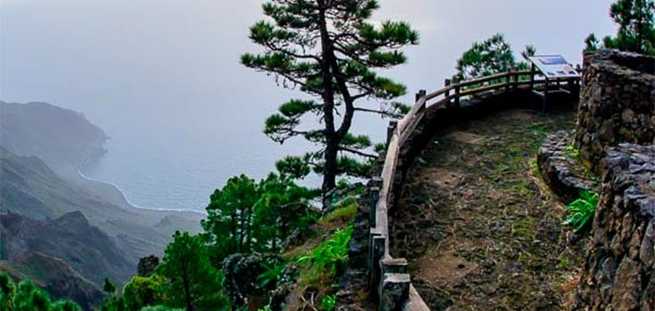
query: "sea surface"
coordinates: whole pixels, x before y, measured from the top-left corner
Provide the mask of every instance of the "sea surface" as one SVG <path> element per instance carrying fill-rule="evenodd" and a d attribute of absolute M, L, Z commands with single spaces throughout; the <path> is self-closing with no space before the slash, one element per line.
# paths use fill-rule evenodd
<path fill-rule="evenodd" d="M 261 18 L 260 0 L 225 1 L 209 0 L 180 1 L 174 0 L 64 0 L 52 1 L 30 0 L 0 0 L 0 99 L 12 102 L 43 101 L 82 112 L 111 137 L 106 146 L 108 152 L 102 159 L 86 166 L 82 171 L 87 177 L 117 185 L 133 205 L 148 208 L 200 210 L 207 205 L 210 194 L 232 176 L 243 174 L 259 179 L 272 170 L 276 160 L 287 154 L 300 154 L 312 147 L 298 139 L 282 146 L 269 140 L 262 132 L 264 121 L 284 100 L 303 96 L 296 91 L 279 88 L 273 77 L 247 69 L 239 64 L 239 56 L 246 51 L 255 52 L 259 49 L 248 41 L 248 27 Z M 487 38 L 497 32 L 503 32 L 518 52 L 527 44 L 534 44 L 540 53 L 559 53 L 575 64 L 579 63 L 584 38 L 593 31 L 600 37 L 615 30 L 608 16 L 609 0 L 572 1 L 568 0 L 502 0 L 384 0 L 376 21 L 391 18 L 409 21 L 421 33 L 421 45 L 407 49 L 409 64 L 385 73 L 405 83 L 410 93 L 401 100 L 409 104 L 418 89 L 436 90 L 443 85 L 444 78 L 453 74 L 457 57 L 475 41 Z M 387 120 L 359 115 L 356 120 L 355 133 L 371 133 L 375 141 L 383 141 Z M 311 177 L 306 184 L 318 185 L 318 178 Z"/>

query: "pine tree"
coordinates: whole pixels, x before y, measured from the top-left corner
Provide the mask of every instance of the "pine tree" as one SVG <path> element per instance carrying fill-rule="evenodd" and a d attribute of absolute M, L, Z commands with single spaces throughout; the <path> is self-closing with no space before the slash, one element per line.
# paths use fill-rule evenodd
<path fill-rule="evenodd" d="M 605 38 L 604 43 L 606 47 L 645 54 L 652 54 L 655 52 L 654 48 L 655 38 L 655 30 L 653 26 L 653 13 L 655 10 L 655 5 L 652 0 L 619 0 L 611 6 L 610 13 L 611 18 L 618 24 L 619 30 L 615 38 L 609 37 Z"/>
<path fill-rule="evenodd" d="M 607 48 L 611 48 L 644 54 L 655 55 L 655 29 L 654 21 L 655 3 L 651 0 L 618 0 L 610 7 L 610 16 L 618 26 L 618 31 L 615 37 L 608 36 L 603 39 L 603 46 Z M 587 51 L 595 51 L 599 46 L 598 41 L 595 35 L 591 34 L 585 41 Z"/>
<path fill-rule="evenodd" d="M 184 307 L 188 311 L 214 311 L 227 310 L 229 305 L 226 298 L 222 293 L 222 278 L 219 272 L 210 264 L 207 249 L 201 237 L 178 232 L 173 235 L 173 240 L 167 247 L 161 263 L 156 273 L 168 279 L 164 294 L 166 298 L 166 304 L 172 307 Z"/>
<path fill-rule="evenodd" d="M 254 206 L 259 196 L 256 182 L 244 175 L 231 178 L 223 188 L 214 192 L 210 199 L 210 203 L 206 210 L 208 214 L 206 219 L 201 222 L 205 233 L 206 242 L 212 246 L 211 256 L 217 266 L 219 266 L 221 261 L 227 256 L 234 253 L 246 253 L 251 252 L 254 240 L 252 228 L 254 213 Z"/>
<path fill-rule="evenodd" d="M 457 72 L 456 78 L 461 81 L 490 75 L 501 72 L 505 72 L 516 66 L 516 62 L 510 45 L 505 39 L 502 34 L 497 34 L 486 40 L 481 42 L 475 42 L 471 48 L 465 52 L 458 61 L 456 66 Z M 527 52 L 533 52 L 534 47 L 530 47 Z"/>
<path fill-rule="evenodd" d="M 370 159 L 373 155 L 366 152 L 372 145 L 366 136 L 351 135 L 350 130 L 357 112 L 375 113 L 387 116 L 396 114 L 393 108 L 385 109 L 366 107 L 371 101 L 389 101 L 405 93 L 404 86 L 378 74 L 374 69 L 385 69 L 405 63 L 406 58 L 400 49 L 408 44 L 418 44 L 418 35 L 408 24 L 400 22 L 385 22 L 377 27 L 368 21 L 379 6 L 377 0 L 270 0 L 263 5 L 263 12 L 270 20 L 257 22 L 250 30 L 250 38 L 265 50 L 260 55 L 244 54 L 241 60 L 245 66 L 274 75 L 283 87 L 298 88 L 310 98 L 292 100 L 282 105 L 279 110 L 266 121 L 265 133 L 276 142 L 283 143 L 293 137 L 301 137 L 320 146 L 320 150 L 293 159 L 304 163 L 323 175 L 322 189 L 324 194 L 335 187 L 337 175 L 362 175 L 366 167 L 359 159 Z M 308 115 L 316 115 L 322 124 L 321 128 L 313 129 L 302 128 L 301 125 Z"/>

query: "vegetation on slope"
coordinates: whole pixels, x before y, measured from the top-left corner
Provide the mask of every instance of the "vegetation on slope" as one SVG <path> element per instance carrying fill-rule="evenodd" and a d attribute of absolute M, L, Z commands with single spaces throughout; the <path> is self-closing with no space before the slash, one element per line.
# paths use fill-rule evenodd
<path fill-rule="evenodd" d="M 28 280 L 21 281 L 17 285 L 7 273 L 0 273 L 0 310 L 7 311 L 79 311 L 83 310 L 78 305 L 71 301 L 67 300 L 51 300 L 47 293 Z"/>

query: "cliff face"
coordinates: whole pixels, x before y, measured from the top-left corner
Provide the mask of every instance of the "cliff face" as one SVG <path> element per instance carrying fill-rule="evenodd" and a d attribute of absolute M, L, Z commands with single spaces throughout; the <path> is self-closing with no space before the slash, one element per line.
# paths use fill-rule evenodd
<path fill-rule="evenodd" d="M 68 165 L 77 167 L 89 158 L 100 156 L 105 152 L 103 145 L 108 138 L 102 130 L 88 121 L 84 116 L 76 112 L 44 103 L 32 103 L 24 104 L 8 103 L 0 101 L 0 144 L 10 151 L 18 155 L 32 155 L 37 156 L 46 162 L 51 167 L 56 168 Z"/>

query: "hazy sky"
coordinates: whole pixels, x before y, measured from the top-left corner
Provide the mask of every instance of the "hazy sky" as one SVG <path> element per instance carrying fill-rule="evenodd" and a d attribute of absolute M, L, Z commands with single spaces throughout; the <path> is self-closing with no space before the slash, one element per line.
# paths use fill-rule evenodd
<path fill-rule="evenodd" d="M 282 102 L 292 96 L 294 92 L 279 89 L 271 78 L 238 65 L 242 52 L 257 50 L 247 39 L 248 27 L 261 18 L 260 0 L 0 0 L 0 100 L 16 102 L 43 101 L 83 112 L 92 121 L 106 130 L 113 139 L 110 151 L 127 159 L 107 169 L 106 177 L 126 169 L 131 170 L 129 175 L 113 178 L 118 183 L 157 183 L 161 177 L 180 181 L 180 186 L 197 189 L 206 198 L 208 185 L 218 185 L 228 176 L 242 172 L 260 176 L 271 168 L 273 161 L 283 154 L 300 152 L 305 146 L 297 145 L 278 147 L 261 134 L 264 119 Z M 381 0 L 382 9 L 375 19 L 400 19 L 410 22 L 421 34 L 421 46 L 408 48 L 409 63 L 392 71 L 391 75 L 405 83 L 410 91 L 408 101 L 418 89 L 435 90 L 443 85 L 444 78 L 452 74 L 456 58 L 476 40 L 482 40 L 498 32 L 504 32 L 517 51 L 533 43 L 541 53 L 563 53 L 572 63 L 579 63 L 584 38 L 592 31 L 602 36 L 615 30 L 608 16 L 609 0 Z M 356 120 L 358 129 L 371 131 L 379 139 L 384 133 L 383 122 L 370 118 Z M 184 173 L 163 177 L 155 176 L 161 165 Z M 196 181 L 206 186 L 197 187 L 194 180 L 203 170 L 214 176 L 212 180 Z M 184 158 L 175 155 L 181 150 L 187 150 Z M 147 166 L 158 161 L 164 164 Z"/>

